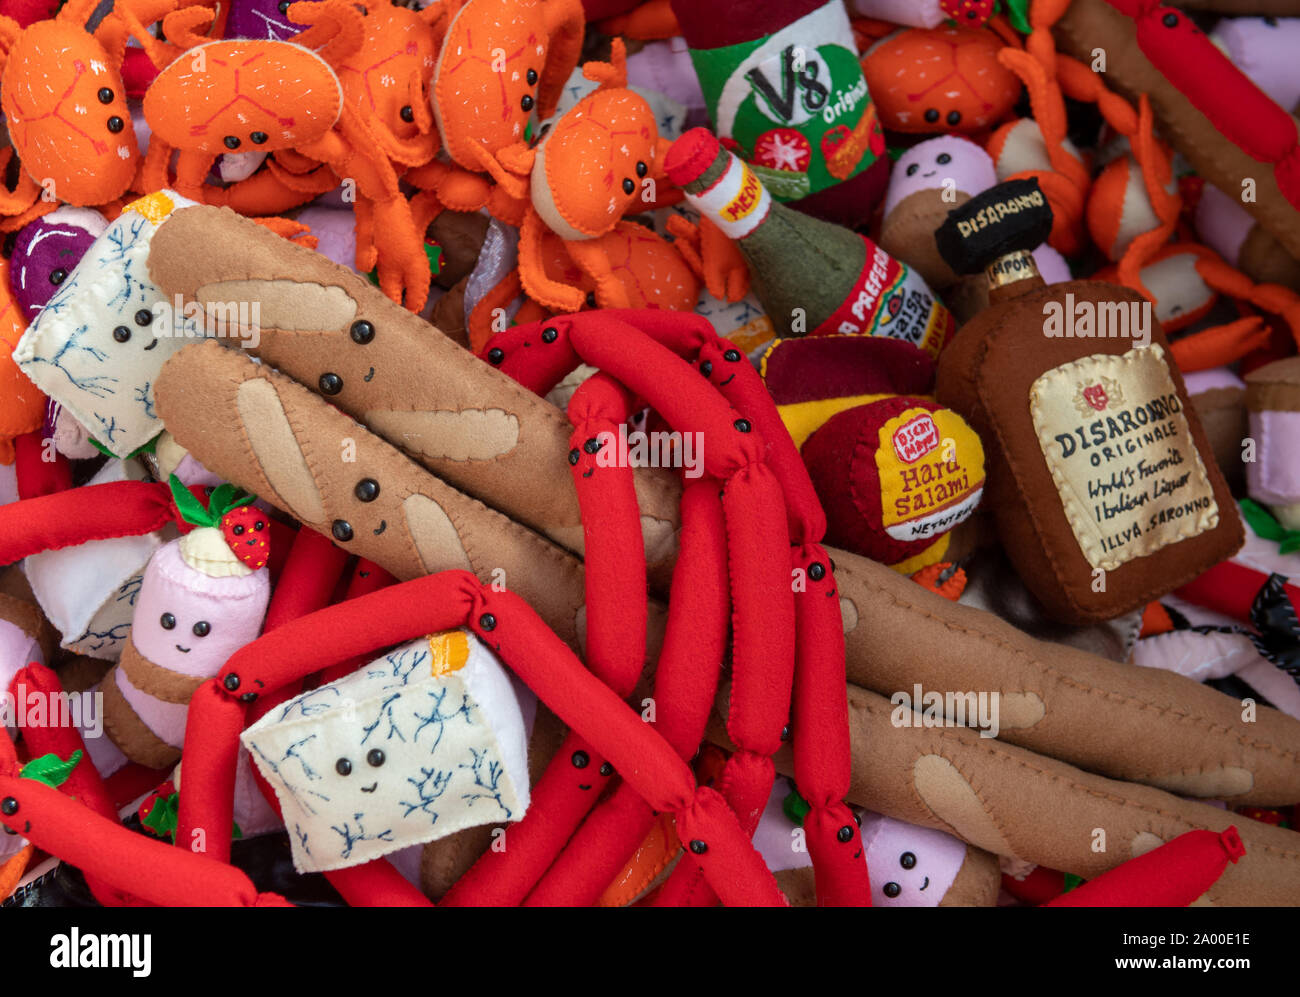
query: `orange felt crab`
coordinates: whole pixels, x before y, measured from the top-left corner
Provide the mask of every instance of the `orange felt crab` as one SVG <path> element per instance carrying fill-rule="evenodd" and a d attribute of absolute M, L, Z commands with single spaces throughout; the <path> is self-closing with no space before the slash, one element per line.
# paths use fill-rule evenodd
<path fill-rule="evenodd" d="M 0 257 L 0 464 L 11 464 L 14 459 L 13 441 L 16 437 L 35 430 L 41 426 L 45 410 L 46 398 L 17 366 L 10 355 L 27 328 L 22 311 L 12 294 L 8 260 Z"/>
<path fill-rule="evenodd" d="M 24 167 L 15 190 L 0 192 L 0 213 L 8 217 L 3 229 L 12 230 L 56 207 L 60 200 L 78 206 L 101 205 L 118 199 L 131 187 L 140 159 L 120 70 L 129 36 L 137 38 L 150 58 L 155 58 L 160 45 L 143 27 L 176 6 L 178 0 L 120 0 L 91 33 L 85 26 L 97 6 L 96 0 L 69 0 L 55 18 L 36 22 L 25 29 L 9 18 L 0 16 L 0 55 L 4 66 L 0 78 L 0 106 L 7 121 L 10 138 Z"/>
<path fill-rule="evenodd" d="M 143 172 L 147 186 L 168 187 L 196 200 L 228 205 L 244 183 L 262 184 L 305 200 L 342 180 L 354 183 L 363 238 L 358 240 L 358 263 L 363 270 L 377 267 L 380 287 L 390 298 L 417 312 L 427 299 L 430 277 L 428 260 L 409 205 L 398 184 L 399 171 L 388 156 L 391 149 L 420 158 L 431 146 L 419 139 L 420 119 L 412 109 L 412 133 L 389 132 L 383 116 L 370 121 L 364 89 L 349 96 L 338 72 L 364 48 L 366 9 L 338 0 L 293 4 L 287 14 L 293 21 L 310 26 L 291 41 L 259 40 L 208 41 L 191 31 L 211 10 L 184 10 L 164 20 L 165 31 L 188 47 L 158 76 L 145 95 L 143 110 L 153 132 Z M 279 154 L 278 166 L 225 189 L 205 183 L 217 155 L 250 151 Z M 419 72 L 423 60 L 418 41 L 401 99 L 420 89 Z M 352 80 L 365 82 L 366 64 L 352 63 Z M 337 178 L 322 184 L 321 163 Z M 424 27 L 436 19 L 436 12 L 417 20 Z M 174 180 L 168 166 L 178 149 Z"/>

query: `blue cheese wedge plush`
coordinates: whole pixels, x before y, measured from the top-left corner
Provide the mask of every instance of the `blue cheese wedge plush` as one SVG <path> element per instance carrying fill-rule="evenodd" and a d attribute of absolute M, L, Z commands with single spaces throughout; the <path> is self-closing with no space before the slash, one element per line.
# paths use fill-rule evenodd
<path fill-rule="evenodd" d="M 200 333 L 195 322 L 175 313 L 148 275 L 147 260 L 153 234 L 173 211 L 195 203 L 170 191 L 161 191 L 131 202 L 92 245 L 22 337 L 12 355 L 25 374 L 84 427 L 101 448 L 115 456 L 126 457 L 154 439 L 163 427 L 155 409 L 153 386 L 165 360 Z"/>
<path fill-rule="evenodd" d="M 294 698 L 247 729 L 241 737 L 259 771 L 275 789 L 290 837 L 295 867 L 302 872 L 326 871 L 360 864 L 400 849 L 444 837 L 466 827 L 520 820 L 529 803 L 525 712 L 511 677 L 492 652 L 468 632 L 455 629 L 405 644 L 348 676 Z"/>

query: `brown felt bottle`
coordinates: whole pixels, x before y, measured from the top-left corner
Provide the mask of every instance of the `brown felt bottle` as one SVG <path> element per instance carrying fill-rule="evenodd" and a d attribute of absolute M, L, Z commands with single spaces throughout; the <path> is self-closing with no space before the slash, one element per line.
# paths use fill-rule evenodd
<path fill-rule="evenodd" d="M 1132 290 L 1097 280 L 1044 284 L 1029 254 L 1050 232 L 1052 213 L 1035 180 L 1002 183 L 954 210 L 935 236 L 942 255 L 957 273 L 987 272 L 991 304 L 961 328 L 939 359 L 937 400 L 961 414 L 981 436 L 986 456 L 986 506 L 992 509 L 1004 549 L 1023 580 L 1052 616 L 1070 623 L 1097 622 L 1139 609 L 1237 551 L 1244 540 L 1240 519 L 1150 303 Z"/>

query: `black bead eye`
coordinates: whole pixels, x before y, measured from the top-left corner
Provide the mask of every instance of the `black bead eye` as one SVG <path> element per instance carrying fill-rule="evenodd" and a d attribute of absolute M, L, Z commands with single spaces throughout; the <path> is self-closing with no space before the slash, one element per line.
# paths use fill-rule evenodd
<path fill-rule="evenodd" d="M 250 134 L 250 139 L 253 143 L 258 145 L 265 144 L 268 140 L 269 136 L 265 132 L 257 131 Z"/>
<path fill-rule="evenodd" d="M 369 765 L 376 768 L 382 766 L 386 759 L 385 753 L 382 749 L 374 748 L 367 753 L 366 760 Z"/>
<path fill-rule="evenodd" d="M 124 130 L 125 124 L 122 118 L 116 115 L 109 118 L 107 122 L 107 127 L 110 132 L 116 134 Z"/>
<path fill-rule="evenodd" d="M 399 112 L 401 119 L 405 122 L 409 123 L 413 122 L 415 117 L 413 109 L 410 105 L 404 105 Z"/>
<path fill-rule="evenodd" d="M 844 825 L 837 831 L 837 838 L 840 843 L 846 843 L 852 840 L 854 836 L 854 828 L 850 825 Z"/>
<path fill-rule="evenodd" d="M 596 454 L 601 448 L 601 444 L 599 440 L 595 438 L 590 438 L 584 442 L 583 449 L 589 454 Z"/>
<path fill-rule="evenodd" d="M 743 433 L 749 433 L 752 427 L 749 421 L 743 418 L 735 421 L 734 426 L 737 431 Z"/>
<path fill-rule="evenodd" d="M 953 127 L 957 126 L 961 120 L 961 114 L 957 111 L 952 111 L 947 116 L 947 124 Z"/>
<path fill-rule="evenodd" d="M 886 896 L 890 898 L 896 898 L 902 893 L 901 888 L 897 882 L 889 882 L 884 885 L 883 891 Z"/>
<path fill-rule="evenodd" d="M 232 533 L 236 536 L 242 536 L 245 531 L 245 527 L 241 524 L 233 527 Z"/>
<path fill-rule="evenodd" d="M 279 12 L 283 15 L 287 15 L 291 0 L 280 0 L 278 7 Z"/>
<path fill-rule="evenodd" d="M 237 136 L 225 136 L 222 143 L 229 149 L 234 150 L 240 147 L 241 141 Z"/>
<path fill-rule="evenodd" d="M 906 175 L 910 177 L 916 174 L 919 169 L 919 164 L 913 163 L 908 166 L 906 170 Z"/>
<path fill-rule="evenodd" d="M 571 763 L 575 768 L 582 769 L 588 766 L 590 760 L 589 755 L 584 751 L 580 750 L 574 752 L 571 758 Z"/>
<path fill-rule="evenodd" d="M 581 458 L 581 452 L 576 448 L 570 450 L 568 456 L 568 460 L 571 466 L 576 466 Z"/>
<path fill-rule="evenodd" d="M 622 187 L 626 194 L 630 195 L 634 193 L 636 188 L 635 182 L 630 178 L 625 178 L 622 182 Z"/>
<path fill-rule="evenodd" d="M 917 863 L 917 859 L 914 853 L 910 852 L 903 852 L 900 858 L 900 865 L 905 869 L 911 869 L 915 867 Z"/>
<path fill-rule="evenodd" d="M 638 177 L 643 178 L 648 174 L 648 167 L 646 163 L 642 161 L 638 161 L 635 166 L 635 170 Z"/>
<path fill-rule="evenodd" d="M 952 157 L 949 153 L 943 152 L 936 158 L 936 162 L 941 165 L 945 165 L 949 163 Z"/>
<path fill-rule="evenodd" d="M 354 533 L 350 524 L 343 520 L 335 520 L 332 525 L 331 531 L 334 538 L 342 542 L 350 541 L 353 537 Z"/>
<path fill-rule="evenodd" d="M 741 358 L 741 353 L 737 350 L 733 349 L 729 349 L 723 353 L 723 358 L 728 362 L 738 362 Z"/>
<path fill-rule="evenodd" d="M 526 93 L 521 99 L 520 104 L 521 108 L 527 113 L 533 109 L 535 102 L 533 97 Z"/>
<path fill-rule="evenodd" d="M 505 357 L 504 351 L 499 348 L 492 348 L 488 354 L 488 359 L 491 364 L 496 365 L 500 365 L 503 361 Z"/>
<path fill-rule="evenodd" d="M 359 501 L 366 502 L 370 502 L 375 500 L 380 493 L 380 487 L 377 481 L 371 478 L 365 478 L 358 482 L 354 489 L 354 494 Z"/>
<path fill-rule="evenodd" d="M 125 343 L 129 341 L 131 337 L 131 330 L 125 326 L 119 326 L 114 328 L 112 335 L 114 340 L 119 343 Z"/>
<path fill-rule="evenodd" d="M 1162 19 L 1163 25 L 1170 28 L 1176 27 L 1179 21 L 1178 15 L 1174 13 L 1166 13 Z"/>
<path fill-rule="evenodd" d="M 826 573 L 824 565 L 819 562 L 814 562 L 808 569 L 809 577 L 818 582 L 824 578 Z"/>
<path fill-rule="evenodd" d="M 338 774 L 342 776 L 348 776 L 352 770 L 352 764 L 348 758 L 339 758 L 336 763 L 335 769 Z"/>
<path fill-rule="evenodd" d="M 61 284 L 67 277 L 67 270 L 62 268 L 57 268 L 50 273 L 49 280 L 52 285 L 57 286 Z"/>
<path fill-rule="evenodd" d="M 106 87 L 98 89 L 97 98 L 101 104 L 111 104 L 115 96 L 113 89 Z"/>
<path fill-rule="evenodd" d="M 12 817 L 17 813 L 20 807 L 17 799 L 11 796 L 7 796 L 2 800 L 0 800 L 0 813 L 7 817 Z"/>
<path fill-rule="evenodd" d="M 171 630 L 175 628 L 176 624 L 176 619 L 173 614 L 166 612 L 160 616 L 160 625 L 167 630 Z"/>
<path fill-rule="evenodd" d="M 700 373 L 707 378 L 711 376 L 713 368 L 711 361 L 706 361 L 700 365 Z"/>
<path fill-rule="evenodd" d="M 924 117 L 927 122 L 931 123 L 938 122 L 940 115 L 938 109 L 930 108 L 925 111 Z"/>
<path fill-rule="evenodd" d="M 479 624 L 482 629 L 486 631 L 491 631 L 495 629 L 497 622 L 494 615 L 490 613 L 485 613 L 480 616 L 479 620 Z"/>
<path fill-rule="evenodd" d="M 599 769 L 599 774 L 603 777 L 608 777 L 612 775 L 614 771 L 612 764 L 608 762 L 604 762 Z"/>
<path fill-rule="evenodd" d="M 589 292 L 586 296 L 585 303 L 586 307 L 591 308 L 595 308 L 598 302 L 594 292 Z"/>
<path fill-rule="evenodd" d="M 708 851 L 708 847 L 707 843 L 699 839 L 694 839 L 689 843 L 689 847 L 692 853 L 698 855 L 702 855 Z"/>
<path fill-rule="evenodd" d="M 154 317 L 153 313 L 148 309 L 139 309 L 134 316 L 134 320 L 137 325 L 142 327 L 146 327 L 152 324 Z"/>
<path fill-rule="evenodd" d="M 265 528 L 265 523 L 261 520 L 257 520 L 255 523 L 254 528 L 259 531 Z"/>
<path fill-rule="evenodd" d="M 529 68 L 526 73 L 526 78 L 527 82 L 530 86 L 536 84 L 538 80 L 538 74 L 535 69 Z"/>
<path fill-rule="evenodd" d="M 375 331 L 373 324 L 368 321 L 360 320 L 353 323 L 350 328 L 350 336 L 353 341 L 361 346 L 369 343 L 374 339 Z"/>
<path fill-rule="evenodd" d="M 544 343 L 549 344 L 554 343 L 558 337 L 558 330 L 553 327 L 549 327 L 544 329 L 541 335 L 541 338 Z"/>
<path fill-rule="evenodd" d="M 321 375 L 318 382 L 321 392 L 327 395 L 336 395 L 343 389 L 343 381 L 341 377 L 335 373 L 328 372 Z"/>
<path fill-rule="evenodd" d="M 192 630 L 194 635 L 201 638 L 207 636 L 211 631 L 211 624 L 207 621 L 198 621 L 193 625 Z"/>

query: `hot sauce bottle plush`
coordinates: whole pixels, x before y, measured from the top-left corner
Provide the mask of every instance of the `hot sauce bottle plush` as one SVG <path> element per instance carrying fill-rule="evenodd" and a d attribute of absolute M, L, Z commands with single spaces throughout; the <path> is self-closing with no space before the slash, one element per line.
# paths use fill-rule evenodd
<path fill-rule="evenodd" d="M 966 418 L 982 439 L 986 457 L 987 497 L 1006 551 L 1024 581 L 1052 615 L 1066 622 L 1085 623 L 1113 618 L 1140 607 L 1183 584 L 1242 546 L 1244 533 L 1233 502 L 1150 303 L 1131 290 L 1103 282 L 1075 281 L 1045 285 L 1029 252 L 1048 236 L 1053 214 L 1035 180 L 1017 180 L 994 187 L 954 210 L 935 236 L 941 254 L 957 273 L 987 272 L 991 305 L 962 327 L 939 360 L 936 397 Z"/>
<path fill-rule="evenodd" d="M 812 218 L 775 201 L 750 165 L 728 151 L 709 130 L 696 127 L 674 142 L 663 163 L 669 179 L 684 190 L 688 201 L 735 241 L 753 274 L 753 289 L 782 339 L 807 335 L 879 335 L 905 340 L 936 358 L 955 326 L 952 316 L 917 273 L 892 257 L 869 239 L 842 226 Z"/>

